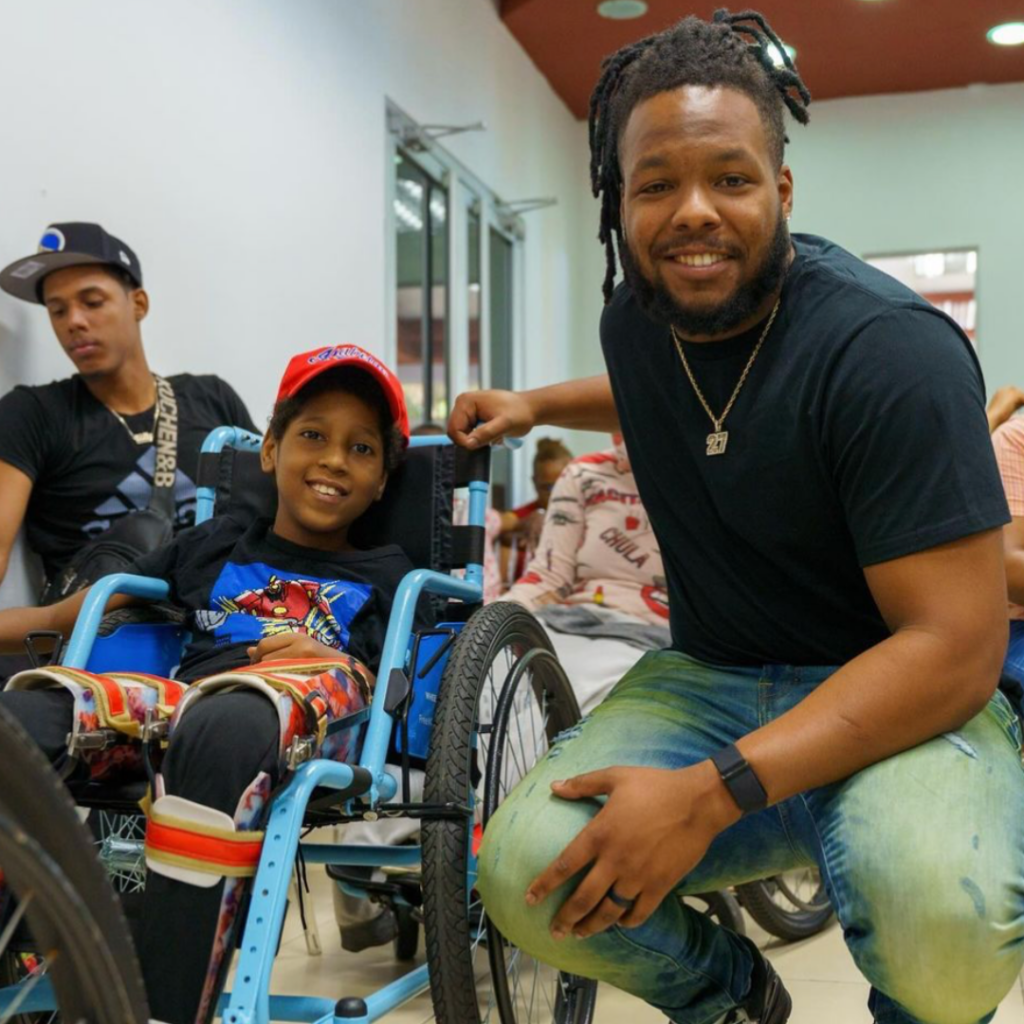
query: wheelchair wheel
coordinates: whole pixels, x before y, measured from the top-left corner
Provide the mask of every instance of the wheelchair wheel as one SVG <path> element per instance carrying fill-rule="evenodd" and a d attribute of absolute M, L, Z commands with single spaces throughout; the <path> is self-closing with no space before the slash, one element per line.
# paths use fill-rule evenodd
<path fill-rule="evenodd" d="M 770 934 L 788 941 L 797 941 L 814 935 L 823 930 L 832 920 L 833 910 L 817 868 L 802 868 L 755 882 L 743 884 L 736 887 L 737 897 L 756 922 Z"/>
<path fill-rule="evenodd" d="M 0 994 L 0 1019 L 86 1021 L 90 1024 L 138 1024 L 148 1019 L 143 987 L 123 915 L 94 852 L 90 836 L 82 826 L 62 783 L 18 724 L 0 709 L 0 778 L 0 873 L 3 877 L 2 922 L 0 926 L 0 960 L 5 964 L 6 983 L 25 978 L 17 991 Z M 42 1000 L 48 986 L 53 996 Z"/>
<path fill-rule="evenodd" d="M 468 808 L 465 817 L 423 821 L 424 920 L 435 1020 L 444 1024 L 587 1024 L 593 1017 L 596 983 L 566 975 L 532 960 L 501 937 L 488 921 L 473 886 L 475 821 L 483 825 L 512 788 L 545 752 L 556 735 L 579 720 L 578 705 L 541 625 L 521 606 L 500 602 L 478 610 L 461 632 L 449 659 L 440 687 L 426 772 L 424 799 L 428 804 L 455 804 Z M 482 780 L 482 808 L 476 801 Z"/>
<path fill-rule="evenodd" d="M 741 906 L 736 897 L 726 890 L 719 890 L 684 897 L 684 902 L 720 925 L 740 935 L 747 934 Z"/>

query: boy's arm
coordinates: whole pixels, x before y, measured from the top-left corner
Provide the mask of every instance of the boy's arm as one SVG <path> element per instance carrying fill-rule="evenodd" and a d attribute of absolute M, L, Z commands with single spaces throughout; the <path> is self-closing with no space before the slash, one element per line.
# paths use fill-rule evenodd
<path fill-rule="evenodd" d="M 23 522 L 33 487 L 33 480 L 20 469 L 0 459 L 0 584 L 6 575 L 12 549 L 19 530 Z"/>
<path fill-rule="evenodd" d="M 91 588 L 87 588 L 55 604 L 49 606 L 17 608 L 0 611 L 0 653 L 18 653 L 22 651 L 24 638 L 31 631 L 53 631 L 61 633 L 66 637 L 70 636 L 85 599 Z M 107 611 L 111 611 L 138 603 L 138 599 L 125 595 L 113 595 L 107 605 Z"/>

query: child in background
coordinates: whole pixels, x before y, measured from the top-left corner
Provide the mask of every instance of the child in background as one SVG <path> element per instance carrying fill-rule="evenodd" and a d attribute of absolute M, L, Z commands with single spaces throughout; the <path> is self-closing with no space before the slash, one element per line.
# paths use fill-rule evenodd
<path fill-rule="evenodd" d="M 502 578 L 513 583 L 525 570 L 526 564 L 534 551 L 544 524 L 544 518 L 554 486 L 560 475 L 573 458 L 572 454 L 562 442 L 552 438 L 540 438 L 537 443 L 533 466 L 533 483 L 537 496 L 534 501 L 502 514 L 501 531 L 502 556 L 501 561 Z"/>

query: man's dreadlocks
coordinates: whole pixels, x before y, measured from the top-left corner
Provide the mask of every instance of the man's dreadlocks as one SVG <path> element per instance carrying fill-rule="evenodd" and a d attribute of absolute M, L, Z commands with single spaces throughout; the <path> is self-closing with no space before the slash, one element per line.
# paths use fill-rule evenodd
<path fill-rule="evenodd" d="M 618 155 L 618 140 L 635 105 L 651 96 L 688 85 L 731 87 L 748 95 L 758 107 L 776 166 L 781 166 L 786 142 L 783 103 L 798 123 L 807 124 L 810 96 L 782 43 L 761 14 L 750 9 L 733 15 L 721 8 L 709 23 L 690 15 L 671 28 L 625 47 L 603 60 L 602 73 L 590 101 L 589 128 L 593 196 L 601 198 L 599 241 L 605 246 L 607 266 L 603 289 L 606 304 L 611 299 L 616 275 L 615 245 L 623 246 L 620 206 L 622 179 Z M 784 61 L 777 67 L 774 58 Z"/>

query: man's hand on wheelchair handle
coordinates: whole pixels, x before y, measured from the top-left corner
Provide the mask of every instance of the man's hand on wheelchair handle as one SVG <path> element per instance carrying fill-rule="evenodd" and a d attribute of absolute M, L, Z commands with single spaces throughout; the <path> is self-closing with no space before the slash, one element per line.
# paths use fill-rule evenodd
<path fill-rule="evenodd" d="M 252 665 L 266 661 L 285 660 L 331 660 L 343 658 L 344 653 L 336 648 L 320 643 L 303 633 L 289 632 L 264 638 L 256 645 L 247 649 Z"/>
<path fill-rule="evenodd" d="M 529 400 L 524 394 L 505 390 L 484 390 L 464 393 L 457 398 L 448 421 L 448 434 L 455 443 L 468 448 L 476 448 L 499 441 L 506 436 L 523 436 L 535 426 L 533 409 Z"/>
<path fill-rule="evenodd" d="M 741 815 L 710 760 L 694 766 L 676 770 L 629 767 L 608 768 L 551 784 L 554 794 L 561 799 L 581 799 L 608 795 L 604 806 L 568 846 L 529 886 L 525 898 L 530 905 L 540 903 L 566 881 L 589 867 L 574 891 L 567 897 L 551 923 L 551 933 L 558 940 L 571 934 L 584 939 L 615 925 L 634 928 L 644 923 L 674 887 L 700 862 L 714 838 Z M 621 901 L 634 901 L 631 907 L 621 905 L 607 896 L 612 890 Z"/>

